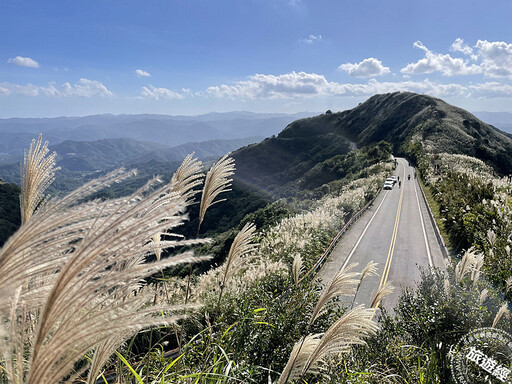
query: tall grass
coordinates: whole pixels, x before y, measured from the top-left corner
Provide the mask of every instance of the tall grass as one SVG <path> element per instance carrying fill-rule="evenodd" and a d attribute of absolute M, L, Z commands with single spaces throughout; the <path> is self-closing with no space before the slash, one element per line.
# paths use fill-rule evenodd
<path fill-rule="evenodd" d="M 95 192 L 129 177 L 131 172 L 118 170 L 91 182 L 59 200 L 49 200 L 43 206 L 39 202 L 54 174 L 54 154 L 46 158 L 46 144 L 41 146 L 41 136 L 38 143 L 32 145 L 24 164 L 22 206 L 25 211 L 25 219 L 21 227 L 6 243 L 0 252 L 0 351 L 3 367 L 10 383 L 51 384 L 71 381 L 88 370 L 88 383 L 93 383 L 107 359 L 122 342 L 144 328 L 174 323 L 183 317 L 184 310 L 196 307 L 159 305 L 153 303 L 153 288 L 144 284 L 144 279 L 166 268 L 180 264 L 207 260 L 209 257 L 196 257 L 190 252 L 182 252 L 170 258 L 149 262 L 147 257 L 162 250 L 201 243 L 205 240 L 188 240 L 172 235 L 172 230 L 183 223 L 190 190 L 197 181 L 196 177 L 174 177 L 169 184 L 163 184 L 155 177 L 130 196 L 107 201 L 89 200 Z M 195 174 L 195 162 L 188 162 L 180 169 L 186 174 Z M 150 241 L 155 233 L 165 233 L 170 240 Z M 92 363 L 85 359 L 85 355 L 93 352 Z"/>

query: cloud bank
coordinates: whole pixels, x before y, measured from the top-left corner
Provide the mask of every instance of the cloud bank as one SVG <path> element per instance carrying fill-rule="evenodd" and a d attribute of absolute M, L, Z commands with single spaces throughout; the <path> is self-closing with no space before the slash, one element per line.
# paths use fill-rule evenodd
<path fill-rule="evenodd" d="M 426 79 L 422 81 L 379 82 L 374 78 L 365 83 L 347 83 L 329 82 L 323 75 L 303 72 L 292 72 L 276 76 L 272 75 L 257 74 L 250 76 L 247 80 L 235 82 L 234 84 L 225 84 L 209 87 L 206 93 L 212 97 L 220 98 L 261 99 L 273 99 L 298 98 L 318 96 L 364 96 L 379 93 L 384 93 L 400 91 L 407 91 L 428 94 L 439 97 L 469 96 L 478 97 L 505 97 L 512 96 L 512 85 L 503 84 L 498 82 L 489 82 L 464 85 L 456 83 L 444 84 Z"/>
<path fill-rule="evenodd" d="M 477 63 L 470 63 L 468 59 L 452 57 L 450 54 L 442 54 L 436 53 L 430 50 L 420 41 L 414 42 L 414 47 L 421 49 L 425 52 L 425 57 L 414 63 L 410 63 L 400 71 L 405 74 L 426 74 L 438 72 L 445 76 L 466 75 L 470 75 L 481 74 L 486 77 L 493 78 L 507 78 L 512 79 L 512 45 L 505 42 L 490 42 L 486 40 L 478 40 L 476 44 L 472 47 L 464 43 L 463 39 L 457 38 L 454 43 L 450 46 L 450 51 L 462 54 L 466 56 L 470 56 L 471 60 Z"/>
<path fill-rule="evenodd" d="M 32 84 L 20 85 L 6 82 L 0 83 L 0 95 L 12 95 L 35 96 L 64 97 L 71 97 L 76 96 L 90 98 L 95 96 L 106 97 L 113 97 L 114 95 L 107 87 L 97 80 L 91 80 L 83 78 L 74 84 L 67 82 L 58 87 L 55 83 L 51 83 L 46 86 L 37 86 Z"/>

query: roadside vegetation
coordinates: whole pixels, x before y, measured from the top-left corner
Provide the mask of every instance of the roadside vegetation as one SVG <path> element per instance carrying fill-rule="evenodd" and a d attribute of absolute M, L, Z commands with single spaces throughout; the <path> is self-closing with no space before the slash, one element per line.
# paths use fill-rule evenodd
<path fill-rule="evenodd" d="M 492 168 L 480 160 L 470 156 L 445 154 L 424 155 L 419 163 L 423 178 L 438 205 L 440 219 L 447 234 L 454 253 L 459 254 L 472 247 L 483 255 L 483 265 L 482 269 L 486 276 L 493 284 L 508 300 L 512 302 L 512 259 L 511 255 L 512 239 L 512 180 L 510 176 L 499 177 Z"/>
<path fill-rule="evenodd" d="M 463 174 L 465 158 L 423 157 L 420 168 L 439 206 L 441 216 L 454 222 L 444 227 L 461 257 L 445 270 L 424 271 L 417 287 L 403 291 L 393 313 L 382 312 L 376 305 L 394 288 L 386 284 L 371 303 L 353 307 L 353 299 L 363 279 L 377 279 L 375 265 L 349 265 L 330 282 L 321 282 L 311 269 L 341 227 L 368 202 L 375 197 L 393 165 L 387 161 L 392 147 L 384 142 L 325 160 L 297 182 L 309 188 L 294 187 L 292 196 L 256 207 L 230 231 L 206 231 L 204 227 L 213 206 L 221 208 L 232 186 L 233 160 L 225 156 L 206 170 L 194 156 L 188 156 L 167 183 L 155 177 L 128 196 L 90 200 L 100 191 L 129 179 L 135 172 L 117 170 L 59 199 L 49 199 L 44 193 L 57 167 L 41 140 L 33 143 L 27 157 L 21 195 L 23 223 L 0 250 L 0 382 L 12 383 L 103 382 L 114 373 L 117 383 L 427 383 L 450 383 L 448 347 L 474 327 L 491 326 L 512 331 L 505 295 L 510 300 L 512 266 L 502 261 L 510 252 L 512 208 L 510 180 L 496 178 L 485 165 Z M 325 179 L 321 185 L 314 182 L 321 174 Z M 449 164 L 450 172 L 436 172 Z"/>

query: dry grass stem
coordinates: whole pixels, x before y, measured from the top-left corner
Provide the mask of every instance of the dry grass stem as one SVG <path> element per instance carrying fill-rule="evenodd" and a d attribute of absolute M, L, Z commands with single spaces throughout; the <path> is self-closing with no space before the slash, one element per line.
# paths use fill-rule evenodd
<path fill-rule="evenodd" d="M 512 276 L 508 278 L 505 283 L 506 285 L 505 290 L 506 292 L 510 291 L 510 290 L 512 287 Z"/>
<path fill-rule="evenodd" d="M 484 301 L 485 301 L 488 296 L 489 291 L 487 289 L 483 289 L 480 293 L 479 298 L 479 305 L 482 305 Z"/>

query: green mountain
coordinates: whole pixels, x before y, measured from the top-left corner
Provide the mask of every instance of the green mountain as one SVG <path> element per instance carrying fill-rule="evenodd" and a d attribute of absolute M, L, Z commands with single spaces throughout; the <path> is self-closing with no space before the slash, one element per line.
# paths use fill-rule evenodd
<path fill-rule="evenodd" d="M 327 183 L 344 174 L 340 156 L 347 156 L 353 149 L 367 147 L 383 141 L 391 144 L 394 154 L 405 155 L 413 159 L 422 152 L 437 153 L 444 152 L 469 155 L 482 159 L 489 164 L 500 174 L 510 174 L 512 170 L 512 140 L 509 135 L 480 120 L 470 113 L 436 98 L 407 92 L 399 92 L 374 96 L 353 109 L 337 113 L 328 112 L 319 116 L 302 119 L 291 123 L 277 136 L 239 150 L 233 154 L 237 162 L 237 178 L 244 182 L 277 195 L 291 194 L 302 186 L 308 188 L 317 187 L 323 183 Z"/>
<path fill-rule="evenodd" d="M 336 128 L 337 132 L 349 132 L 357 141 L 358 145 L 364 145 L 381 140 L 385 140 L 393 145 L 394 153 L 414 156 L 415 152 L 422 151 L 433 153 L 446 152 L 454 154 L 462 154 L 477 157 L 492 165 L 495 170 L 502 174 L 509 174 L 512 169 L 512 140 L 508 135 L 494 127 L 485 123 L 467 111 L 449 104 L 439 99 L 428 96 L 405 92 L 394 93 L 375 96 L 351 110 L 332 115 L 332 119 L 337 119 Z"/>

